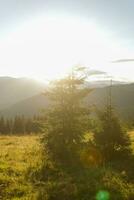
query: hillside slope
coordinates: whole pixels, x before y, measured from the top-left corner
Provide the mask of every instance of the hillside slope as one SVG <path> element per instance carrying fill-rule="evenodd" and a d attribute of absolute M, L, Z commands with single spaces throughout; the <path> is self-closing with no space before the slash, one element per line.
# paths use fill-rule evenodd
<path fill-rule="evenodd" d="M 124 118 L 128 119 L 130 118 L 134 118 L 134 84 L 124 84 L 122 85 L 114 85 L 112 88 L 112 106 L 117 110 L 118 114 Z M 109 87 L 106 87 L 102 88 L 97 88 L 92 92 L 88 98 L 89 103 L 90 105 L 93 104 L 97 106 L 99 108 L 107 104 L 108 99 L 109 95 L 110 88 Z"/>
<path fill-rule="evenodd" d="M 134 84 L 128 84 L 124 85 L 114 85 L 112 88 L 112 104 L 117 110 L 122 117 L 127 119 L 130 118 L 134 117 Z M 47 107 L 49 102 L 48 103 L 48 99 L 45 96 L 40 93 L 39 95 L 36 95 L 23 101 L 17 103 L 5 109 L 0 112 L 0 115 L 3 115 L 7 117 L 11 117 L 16 115 L 20 115 L 31 116 L 35 114 L 39 114 L 42 109 Z M 94 105 L 98 107 L 99 108 L 103 107 L 106 104 L 109 92 L 109 87 L 106 87 L 102 88 L 97 88 L 92 91 L 89 96 L 87 100 L 89 104 L 90 105 Z"/>
<path fill-rule="evenodd" d="M 40 93 L 41 92 L 44 90 L 45 86 L 45 85 L 41 83 L 31 79 L 21 78 L 4 77 L 0 77 L 0 109 L 3 109 L 12 105 L 18 102 Z"/>
<path fill-rule="evenodd" d="M 34 116 L 32 115 L 40 114 L 42 112 L 43 108 L 49 107 L 48 106 L 48 101 L 46 97 L 44 95 L 40 94 L 38 95 L 36 95 L 20 102 L 13 105 L 8 108 L 1 111 L 0 110 L 0 115 L 5 117 L 8 118 L 15 117 L 13 116 L 19 115 L 23 115 L 27 117 Z"/>

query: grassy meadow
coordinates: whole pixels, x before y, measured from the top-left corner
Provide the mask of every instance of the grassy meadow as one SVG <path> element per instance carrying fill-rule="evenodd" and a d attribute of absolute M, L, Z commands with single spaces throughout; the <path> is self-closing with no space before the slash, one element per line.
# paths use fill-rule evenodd
<path fill-rule="evenodd" d="M 35 136 L 33 135 L 31 136 L 0 136 L 0 199 L 4 200 L 5 199 L 10 199 L 14 200 L 21 199 L 34 199 L 36 194 L 36 188 L 33 183 L 29 180 L 30 178 L 30 172 L 38 169 L 41 165 L 41 152 L 39 140 L 39 136 Z"/>
<path fill-rule="evenodd" d="M 66 197 L 62 196 L 62 190 L 67 188 L 67 192 L 71 194 L 73 192 L 75 193 L 77 189 L 76 189 L 74 184 L 76 180 L 73 182 L 71 176 L 71 179 L 65 176 L 63 181 L 63 178 L 59 180 L 53 175 L 53 180 L 47 180 L 47 187 L 53 187 L 53 190 L 57 198 L 50 195 L 49 199 L 43 191 L 41 196 L 41 192 L 45 186 L 45 180 L 42 181 L 38 179 L 38 173 L 42 166 L 42 154 L 40 140 L 40 136 L 32 135 L 27 135 L 23 136 L 0 136 L 0 200 L 34 200 L 41 199 L 39 200 L 55 199 L 59 200 L 61 194 L 61 200 L 68 199 L 72 199 L 65 193 Z M 114 197 L 109 199 L 134 199 L 127 196 L 130 193 L 134 194 L 134 184 L 128 182 L 121 177 L 125 176 L 123 173 L 122 176 L 118 176 L 118 173 L 115 174 L 108 169 L 107 171 L 101 170 L 102 172 L 105 184 L 102 187 L 99 185 L 102 180 L 100 180 L 96 183 L 91 179 L 96 179 L 96 175 L 98 178 L 97 172 L 96 168 L 95 174 L 92 170 L 91 172 L 92 176 L 89 180 L 89 184 L 92 183 L 88 190 L 91 192 L 91 196 L 93 195 L 91 189 L 91 188 L 98 187 L 96 190 L 109 188 L 113 193 L 117 194 L 119 189 L 124 196 L 118 198 Z M 130 134 L 132 142 L 133 150 L 134 148 L 134 130 Z M 70 182 L 70 186 L 66 186 L 66 180 Z M 109 178 L 110 182 L 111 183 L 107 183 Z M 98 184 L 98 186 L 94 186 L 94 184 Z M 59 189 L 61 193 L 57 193 Z M 86 185 L 88 181 L 85 180 Z M 91 197 L 92 200 L 96 198 Z M 81 176 L 80 172 L 78 176 Z M 57 184 L 61 184 L 60 186 Z"/>
<path fill-rule="evenodd" d="M 134 131 L 130 131 L 129 134 L 131 139 L 132 145 L 132 149 L 134 153 Z"/>

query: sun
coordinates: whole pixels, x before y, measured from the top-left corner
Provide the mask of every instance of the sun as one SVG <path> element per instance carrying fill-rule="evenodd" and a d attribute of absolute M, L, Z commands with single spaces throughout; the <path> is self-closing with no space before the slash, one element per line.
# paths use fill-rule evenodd
<path fill-rule="evenodd" d="M 47 79 L 51 80 L 62 76 L 70 70 L 74 65 L 81 64 L 85 65 L 88 67 L 97 65 L 101 63 L 103 57 L 107 58 L 107 42 L 104 31 L 101 30 L 94 20 L 88 20 L 88 21 L 84 19 L 66 16 L 52 15 L 49 16 L 43 15 L 36 17 L 22 23 L 15 31 L 11 32 L 5 40 L 4 43 L 5 54 L 4 55 L 2 47 L 0 48 L 2 56 L 1 56 L 3 64 L 6 70 L 7 66 L 12 66 L 12 73 L 18 76 L 25 76 L 41 80 L 45 80 Z M 5 58 L 8 57 L 8 59 Z"/>

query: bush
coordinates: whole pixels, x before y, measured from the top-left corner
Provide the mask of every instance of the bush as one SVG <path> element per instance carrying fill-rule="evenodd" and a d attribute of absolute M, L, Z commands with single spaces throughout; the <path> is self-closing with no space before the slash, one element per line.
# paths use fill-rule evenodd
<path fill-rule="evenodd" d="M 41 188 L 41 191 L 39 191 L 38 200 L 60 200 L 58 199 L 68 200 L 111 200 L 109 199 L 116 200 L 129 200 L 133 199 L 134 193 L 134 185 L 127 182 L 125 178 L 122 173 L 118 173 L 113 171 L 113 169 L 106 167 L 108 168 L 104 168 L 100 167 L 102 168 L 91 168 L 87 170 L 83 170 L 77 169 L 76 170 L 69 173 L 66 173 L 62 171 L 55 171 L 55 176 L 53 172 L 49 174 L 49 178 L 45 181 L 44 179 L 44 183 Z M 105 198 L 100 198 L 103 194 Z M 56 175 L 59 174 L 58 176 Z"/>

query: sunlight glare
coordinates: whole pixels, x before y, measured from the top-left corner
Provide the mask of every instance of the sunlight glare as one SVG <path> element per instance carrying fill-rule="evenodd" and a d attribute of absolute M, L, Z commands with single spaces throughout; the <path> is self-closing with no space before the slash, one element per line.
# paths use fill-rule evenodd
<path fill-rule="evenodd" d="M 12 72 L 17 76 L 25 76 L 41 80 L 58 78 L 62 76 L 73 66 L 79 64 L 84 64 L 88 67 L 89 66 L 97 65 L 102 62 L 102 58 L 106 60 L 108 57 L 108 53 L 107 49 L 109 49 L 108 43 L 108 39 L 105 32 L 101 30 L 94 20 L 88 21 L 77 18 L 73 18 L 65 16 L 61 17 L 62 16 L 49 17 L 51 16 L 40 16 L 26 22 L 20 25 L 17 30 L 13 31 L 2 41 L 0 49 L 1 57 L 1 65 L 3 64 L 4 68 L 3 71 L 7 73 L 8 66 L 12 66 Z M 8 59 L 5 58 L 8 56 Z"/>

